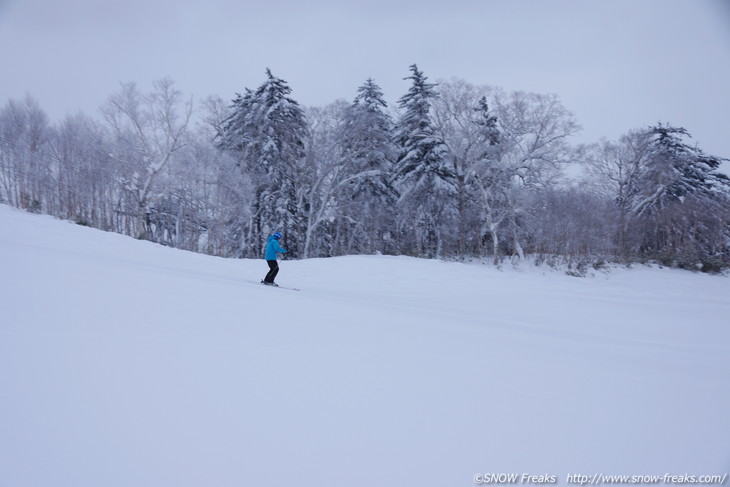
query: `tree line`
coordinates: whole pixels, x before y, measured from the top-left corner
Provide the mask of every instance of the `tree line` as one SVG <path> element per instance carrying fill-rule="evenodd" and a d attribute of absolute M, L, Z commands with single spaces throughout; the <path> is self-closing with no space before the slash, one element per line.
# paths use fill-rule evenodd
<path fill-rule="evenodd" d="M 105 102 L 97 118 L 79 113 L 52 124 L 35 99 L 9 100 L 0 111 L 0 202 L 182 249 L 219 256 L 258 258 L 267 235 L 280 230 L 292 255 L 299 258 L 376 253 L 441 258 L 487 258 L 494 262 L 533 255 L 537 261 L 564 262 L 580 267 L 605 262 L 658 260 L 664 264 L 716 272 L 730 266 L 730 179 L 718 170 L 723 159 L 703 153 L 684 128 L 663 124 L 631 130 L 617 140 L 577 145 L 570 142 L 579 129 L 578 122 L 555 95 L 507 91 L 457 80 L 432 83 L 415 64 L 409 74 L 410 89 L 390 108 L 379 86 L 370 78 L 359 87 L 352 102 L 339 100 L 323 107 L 301 107 L 288 84 L 267 70 L 262 85 L 235 95 L 231 103 L 212 95 L 195 106 L 169 79 L 158 80 L 149 92 L 142 92 L 135 83 L 125 83 Z M 568 183 L 565 170 L 580 168 L 579 183 Z"/>

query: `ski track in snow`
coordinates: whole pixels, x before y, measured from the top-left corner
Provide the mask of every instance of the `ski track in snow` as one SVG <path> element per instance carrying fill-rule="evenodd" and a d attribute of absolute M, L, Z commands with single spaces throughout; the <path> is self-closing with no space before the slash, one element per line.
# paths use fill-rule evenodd
<path fill-rule="evenodd" d="M 721 474 L 730 470 L 730 278 L 638 266 L 575 279 L 553 269 L 525 264 L 514 268 L 380 256 L 359 256 L 282 262 L 278 282 L 303 291 L 270 290 L 258 283 L 267 270 L 263 260 L 221 259 L 172 249 L 0 206 L 0 486 L 239 486 L 244 485 L 469 486 L 477 472 L 552 474 L 564 485 L 568 474 Z"/>

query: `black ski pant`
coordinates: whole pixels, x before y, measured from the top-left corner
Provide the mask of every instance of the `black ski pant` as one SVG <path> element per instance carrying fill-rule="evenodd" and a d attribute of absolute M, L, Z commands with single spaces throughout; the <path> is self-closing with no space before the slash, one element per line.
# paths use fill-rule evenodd
<path fill-rule="evenodd" d="M 266 260 L 269 267 L 269 271 L 264 279 L 264 283 L 273 283 L 276 276 L 278 274 L 279 268 L 277 260 Z"/>

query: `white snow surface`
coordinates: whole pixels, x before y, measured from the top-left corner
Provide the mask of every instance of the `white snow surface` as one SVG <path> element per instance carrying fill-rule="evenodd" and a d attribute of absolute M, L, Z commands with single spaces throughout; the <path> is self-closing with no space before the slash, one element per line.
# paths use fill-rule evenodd
<path fill-rule="evenodd" d="M 0 487 L 59 486 L 471 486 L 477 473 L 553 475 L 564 485 L 568 474 L 725 474 L 730 468 L 730 278 L 641 266 L 575 278 L 550 268 L 523 264 L 517 268 L 384 256 L 360 256 L 281 262 L 278 283 L 302 288 L 300 292 L 266 287 L 258 283 L 268 268 L 263 260 L 222 259 L 176 250 L 0 205 Z"/>

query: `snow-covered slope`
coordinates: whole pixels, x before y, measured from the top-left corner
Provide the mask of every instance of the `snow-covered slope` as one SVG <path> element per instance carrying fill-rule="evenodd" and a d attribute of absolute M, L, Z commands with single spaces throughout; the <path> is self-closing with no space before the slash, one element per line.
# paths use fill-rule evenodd
<path fill-rule="evenodd" d="M 490 266 L 379 256 L 283 261 L 278 282 L 302 288 L 301 293 L 258 285 L 266 269 L 264 261 L 218 259 L 163 247 L 0 206 L 0 487 L 52 486 L 470 486 L 478 473 L 548 474 L 564 485 L 568 474 L 725 474 L 730 468 L 730 279 L 657 268 L 618 269 L 589 278 L 575 278 L 544 268 L 496 269 Z"/>

